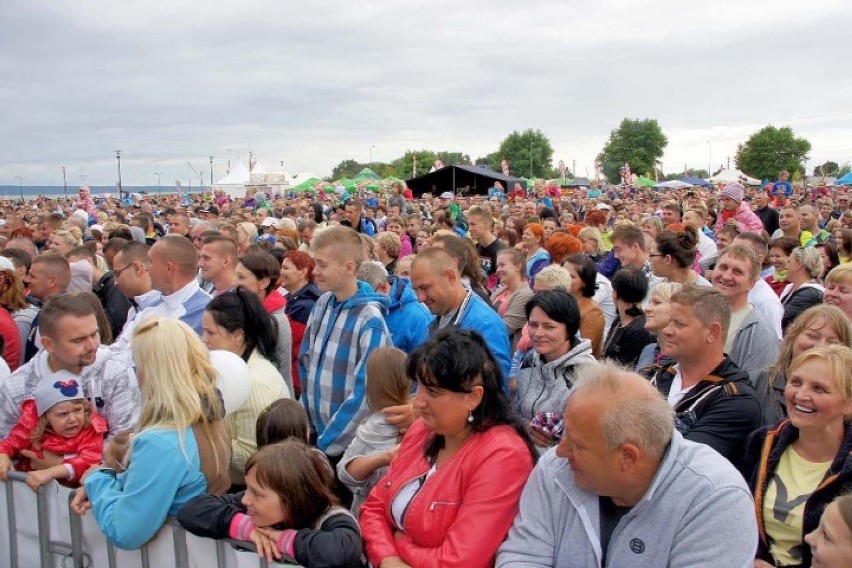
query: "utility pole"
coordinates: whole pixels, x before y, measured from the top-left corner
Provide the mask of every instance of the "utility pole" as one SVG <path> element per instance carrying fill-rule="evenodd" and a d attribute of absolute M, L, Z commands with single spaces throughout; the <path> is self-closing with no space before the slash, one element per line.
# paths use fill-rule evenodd
<path fill-rule="evenodd" d="M 63 177 L 64 196 L 67 200 L 67 184 L 66 171 L 66 167 L 64 166 L 62 167 Z"/>
<path fill-rule="evenodd" d="M 210 168 L 210 184 L 212 190 L 213 184 L 213 164 L 214 156 L 210 155 L 212 156 L 209 156 Z"/>
<path fill-rule="evenodd" d="M 529 177 L 532 178 L 533 176 L 533 162 L 532 151 L 533 144 L 531 140 L 529 147 L 529 166 L 530 170 L 529 173 Z"/>
<path fill-rule="evenodd" d="M 158 194 L 161 195 L 161 172 L 154 172 L 154 173 L 157 177 Z"/>
<path fill-rule="evenodd" d="M 713 175 L 712 168 L 712 146 L 711 141 L 707 140 L 708 148 L 708 177 Z"/>
<path fill-rule="evenodd" d="M 118 181 L 119 199 L 123 199 L 123 188 L 121 174 L 121 161 L 120 163 L 121 151 L 119 150 L 115 150 L 117 161 L 118 177 Z"/>

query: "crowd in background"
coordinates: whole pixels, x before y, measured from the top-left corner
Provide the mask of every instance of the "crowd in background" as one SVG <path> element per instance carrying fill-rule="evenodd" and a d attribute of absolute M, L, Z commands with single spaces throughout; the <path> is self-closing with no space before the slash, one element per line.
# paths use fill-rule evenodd
<path fill-rule="evenodd" d="M 305 566 L 640 566 L 849 566 L 852 549 L 852 459 L 852 211 L 848 187 L 793 187 L 782 171 L 777 182 L 759 188 L 739 184 L 660 191 L 632 186 L 503 188 L 498 181 L 484 196 L 465 189 L 415 196 L 400 182 L 385 192 L 271 195 L 258 191 L 234 200 L 224 193 L 96 198 L 82 187 L 77 198 L 4 202 L 0 241 L 0 479 L 12 468 L 28 472 L 27 483 L 35 489 L 54 480 L 78 488 L 72 507 L 81 515 L 91 510 L 107 537 L 122 548 L 138 548 L 153 537 L 169 515 L 200 536 L 250 541 L 267 559 L 291 559 Z M 238 367 L 247 383 L 237 401 L 227 384 Z"/>

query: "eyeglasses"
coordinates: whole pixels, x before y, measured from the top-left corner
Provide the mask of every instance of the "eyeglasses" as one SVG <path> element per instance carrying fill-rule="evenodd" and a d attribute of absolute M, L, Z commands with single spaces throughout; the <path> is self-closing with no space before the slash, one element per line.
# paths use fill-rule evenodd
<path fill-rule="evenodd" d="M 660 254 L 648 254 L 648 257 L 664 257 L 668 255 Z"/>
<path fill-rule="evenodd" d="M 134 265 L 133 261 L 131 263 L 124 267 L 124 268 L 116 270 L 113 271 L 115 275 L 116 278 L 120 277 L 121 273 L 123 272 Z"/>

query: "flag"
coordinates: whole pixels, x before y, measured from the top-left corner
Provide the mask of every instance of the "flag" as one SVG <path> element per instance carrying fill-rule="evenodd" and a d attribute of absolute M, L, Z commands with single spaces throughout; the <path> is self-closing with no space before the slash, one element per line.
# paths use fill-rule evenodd
<path fill-rule="evenodd" d="M 508 160 L 504 158 L 501 162 L 501 166 L 503 175 L 508 176 L 510 175 L 509 164 Z"/>
<path fill-rule="evenodd" d="M 566 174 L 566 166 L 563 160 L 558 161 L 558 169 L 560 173 L 560 177 L 565 180 Z"/>

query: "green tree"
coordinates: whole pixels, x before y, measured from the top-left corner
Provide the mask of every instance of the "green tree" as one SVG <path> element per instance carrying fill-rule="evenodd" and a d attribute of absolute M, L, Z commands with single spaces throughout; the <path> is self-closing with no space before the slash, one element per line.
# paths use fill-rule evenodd
<path fill-rule="evenodd" d="M 338 180 L 345 177 L 348 178 L 354 178 L 363 168 L 368 166 L 368 164 L 364 164 L 352 159 L 348 159 L 339 163 L 332 171 L 331 180 Z"/>
<path fill-rule="evenodd" d="M 514 131 L 505 138 L 501 143 L 498 151 L 487 156 L 491 168 L 498 172 L 502 171 L 501 163 L 503 159 L 508 159 L 511 175 L 519 177 L 529 177 L 544 178 L 552 177 L 553 171 L 552 159 L 553 155 L 553 149 L 549 139 L 539 130 L 528 129 L 522 132 Z"/>
<path fill-rule="evenodd" d="M 406 151 L 404 155 L 391 163 L 394 171 L 394 176 L 403 179 L 408 179 L 422 175 L 429 172 L 433 166 L 437 156 L 433 151 L 423 149 L 418 151 L 410 150 Z M 414 158 L 416 158 L 416 172 L 414 171 L 415 163 Z"/>
<path fill-rule="evenodd" d="M 842 177 L 846 175 L 852 171 L 852 165 L 848 162 L 839 168 L 839 169 L 836 175 L 838 178 Z"/>
<path fill-rule="evenodd" d="M 810 142 L 803 138 L 796 138 L 790 126 L 778 128 L 768 125 L 752 135 L 745 143 L 739 145 L 736 157 L 736 167 L 747 174 L 757 178 L 775 180 L 781 170 L 786 170 L 792 174 L 796 172 L 804 173 L 805 169 L 803 165 L 811 148 Z"/>
<path fill-rule="evenodd" d="M 619 181 L 619 170 L 626 162 L 630 165 L 631 172 L 638 175 L 645 172 L 653 172 L 655 162 L 661 158 L 668 141 L 656 119 L 647 119 L 643 120 L 624 118 L 617 129 L 611 131 L 609 139 L 596 159 L 601 163 L 604 175 L 612 182 Z"/>
<path fill-rule="evenodd" d="M 436 154 L 443 162 L 447 166 L 455 164 L 469 165 L 472 163 L 469 155 L 459 152 L 440 151 Z"/>
<path fill-rule="evenodd" d="M 834 176 L 840 169 L 839 165 L 835 162 L 831 161 L 828 161 L 815 167 L 813 171 L 813 176 Z"/>

